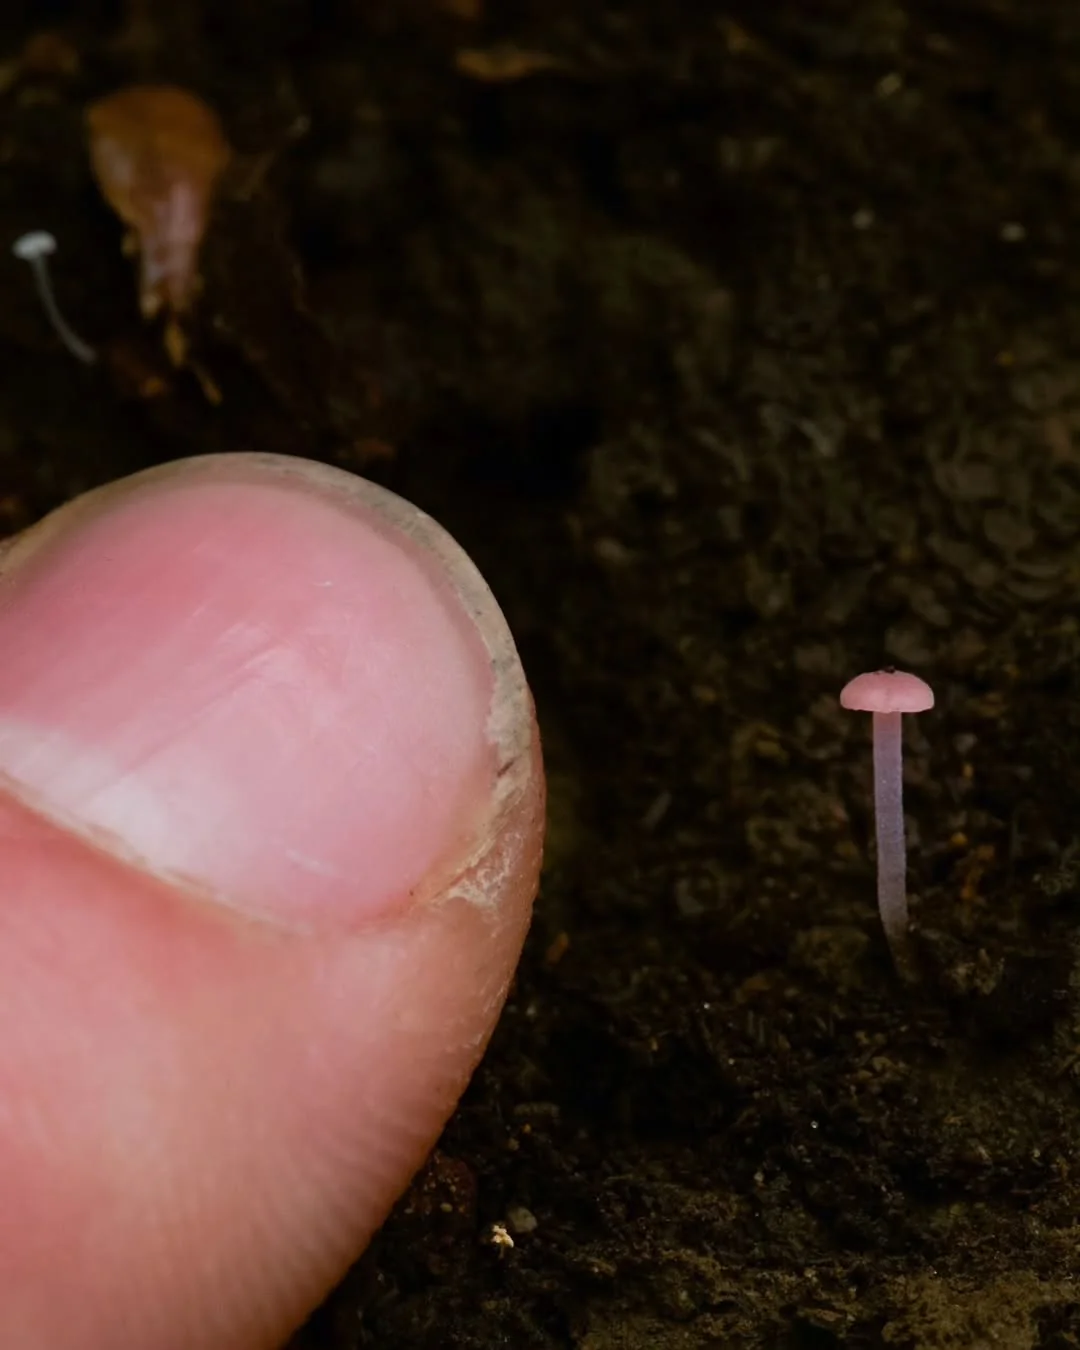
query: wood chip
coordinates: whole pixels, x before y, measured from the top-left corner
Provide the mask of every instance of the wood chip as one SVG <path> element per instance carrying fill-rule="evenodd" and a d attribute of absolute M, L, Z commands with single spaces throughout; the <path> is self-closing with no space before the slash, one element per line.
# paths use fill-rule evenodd
<path fill-rule="evenodd" d="M 556 58 L 542 52 L 525 50 L 509 44 L 503 44 L 488 48 L 462 48 L 455 55 L 455 66 L 462 73 L 472 78 L 488 83 L 500 83 L 513 82 L 540 73 L 562 68 L 562 63 Z"/>

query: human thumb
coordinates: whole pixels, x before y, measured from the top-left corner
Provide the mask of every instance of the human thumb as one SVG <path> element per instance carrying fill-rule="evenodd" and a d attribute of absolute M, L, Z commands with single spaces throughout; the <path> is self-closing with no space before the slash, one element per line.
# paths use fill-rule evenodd
<path fill-rule="evenodd" d="M 391 494 L 337 470 L 290 458 L 234 455 L 183 461 L 108 487 L 70 504 L 3 550 L 0 573 L 0 1345 L 27 1350 L 250 1350 L 277 1345 L 320 1299 L 368 1239 L 433 1143 L 487 1042 L 520 951 L 537 882 L 543 822 L 543 780 L 533 708 L 506 624 L 474 566 L 433 521 Z"/>

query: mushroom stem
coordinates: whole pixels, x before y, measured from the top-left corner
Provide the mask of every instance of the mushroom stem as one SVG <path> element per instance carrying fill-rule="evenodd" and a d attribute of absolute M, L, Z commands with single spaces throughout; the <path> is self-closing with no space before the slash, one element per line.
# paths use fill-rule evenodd
<path fill-rule="evenodd" d="M 76 334 L 64 318 L 59 309 L 52 286 L 47 265 L 42 257 L 29 259 L 39 296 L 49 318 L 62 342 L 75 357 L 85 364 L 95 364 L 97 357 L 96 352 Z"/>
<path fill-rule="evenodd" d="M 908 927 L 908 908 L 906 888 L 906 852 L 903 805 L 902 762 L 902 714 L 898 712 L 875 712 L 872 717 L 876 839 L 877 843 L 878 895 L 879 910 L 886 937 L 896 959 L 906 947 Z"/>

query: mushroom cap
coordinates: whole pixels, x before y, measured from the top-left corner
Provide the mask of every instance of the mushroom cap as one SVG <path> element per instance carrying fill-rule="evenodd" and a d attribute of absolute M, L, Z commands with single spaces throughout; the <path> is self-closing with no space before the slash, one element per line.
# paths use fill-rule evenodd
<path fill-rule="evenodd" d="M 888 669 L 860 674 L 851 680 L 841 691 L 840 703 L 846 709 L 879 713 L 918 713 L 934 708 L 934 692 L 925 681 L 911 673 Z"/>
<path fill-rule="evenodd" d="M 19 237 L 12 245 L 12 252 L 15 257 L 24 261 L 32 261 L 38 258 L 52 254 L 56 251 L 57 246 L 55 237 L 46 231 L 40 230 L 30 232 Z"/>

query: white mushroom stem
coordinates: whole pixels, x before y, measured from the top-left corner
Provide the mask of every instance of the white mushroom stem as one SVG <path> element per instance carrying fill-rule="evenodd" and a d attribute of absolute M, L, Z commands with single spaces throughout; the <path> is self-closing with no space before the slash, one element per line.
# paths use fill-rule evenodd
<path fill-rule="evenodd" d="M 908 907 L 906 887 L 906 850 L 903 808 L 902 759 L 902 714 L 897 712 L 875 712 L 872 717 L 878 900 L 881 920 L 890 947 L 896 957 L 906 943 L 908 928 Z"/>
<path fill-rule="evenodd" d="M 97 359 L 97 352 L 79 337 L 69 325 L 61 313 L 54 294 L 46 258 L 55 251 L 57 247 L 55 237 L 45 231 L 35 231 L 19 237 L 12 246 L 12 252 L 18 258 L 29 263 L 32 270 L 38 295 L 57 334 L 69 351 L 84 364 L 94 364 Z"/>

